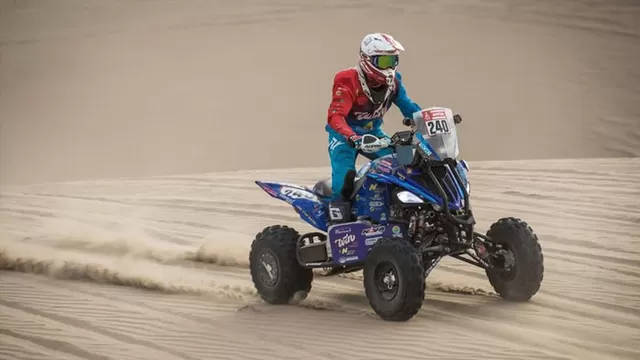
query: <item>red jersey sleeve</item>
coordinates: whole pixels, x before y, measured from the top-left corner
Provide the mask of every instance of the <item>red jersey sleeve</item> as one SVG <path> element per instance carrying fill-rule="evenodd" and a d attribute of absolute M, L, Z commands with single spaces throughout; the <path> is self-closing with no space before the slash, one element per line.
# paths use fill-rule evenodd
<path fill-rule="evenodd" d="M 354 97 L 353 91 L 350 88 L 346 80 L 337 76 L 334 80 L 333 88 L 332 101 L 328 110 L 328 125 L 337 132 L 347 138 L 356 134 L 346 122 L 346 118 L 353 105 Z"/>

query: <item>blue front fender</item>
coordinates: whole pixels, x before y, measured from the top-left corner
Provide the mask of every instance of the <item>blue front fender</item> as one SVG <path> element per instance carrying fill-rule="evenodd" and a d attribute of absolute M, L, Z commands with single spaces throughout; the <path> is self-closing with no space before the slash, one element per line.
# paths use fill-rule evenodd
<path fill-rule="evenodd" d="M 411 184 L 406 181 L 401 180 L 391 175 L 369 173 L 367 176 L 379 182 L 390 184 L 394 184 L 414 193 L 422 198 L 427 201 L 438 205 L 442 205 L 443 201 L 438 197 L 430 194 L 415 186 Z"/>
<path fill-rule="evenodd" d="M 379 182 L 389 184 L 393 184 L 403 188 L 413 193 L 428 202 L 439 206 L 443 206 L 444 200 L 437 195 L 432 193 L 429 191 L 424 189 L 417 184 L 413 181 L 408 179 L 402 180 L 392 175 L 370 173 L 366 175 Z M 448 203 L 451 209 L 461 209 L 461 204 Z"/>

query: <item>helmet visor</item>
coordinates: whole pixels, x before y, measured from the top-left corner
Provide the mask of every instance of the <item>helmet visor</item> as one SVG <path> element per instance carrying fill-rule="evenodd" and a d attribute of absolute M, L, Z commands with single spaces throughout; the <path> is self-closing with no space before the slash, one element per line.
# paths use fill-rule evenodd
<path fill-rule="evenodd" d="M 384 70 L 392 68 L 394 68 L 398 65 L 399 59 L 400 58 L 396 55 L 380 55 L 376 56 L 372 56 L 372 63 L 379 69 Z"/>

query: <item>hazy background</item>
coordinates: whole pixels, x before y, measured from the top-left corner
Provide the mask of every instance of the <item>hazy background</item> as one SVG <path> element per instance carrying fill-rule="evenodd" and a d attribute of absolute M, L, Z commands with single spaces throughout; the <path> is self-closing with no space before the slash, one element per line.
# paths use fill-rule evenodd
<path fill-rule="evenodd" d="M 406 48 L 400 67 L 410 96 L 422 106 L 447 106 L 462 114 L 466 124 L 460 132 L 462 156 L 470 160 L 640 156 L 640 21 L 637 1 L 431 1 L 325 0 L 256 2 L 252 0 L 206 1 L 99 1 L 95 0 L 19 1 L 1 0 L 0 9 L 0 184 L 218 171 L 233 169 L 329 165 L 324 128 L 334 72 L 355 65 L 359 43 L 365 33 L 381 31 L 394 35 Z M 399 112 L 394 109 L 385 118 L 388 133 L 401 129 Z"/>
<path fill-rule="evenodd" d="M 0 358 L 27 360 L 125 359 L 156 360 L 236 359 L 248 360 L 427 359 L 640 359 L 640 1 L 589 0 L 271 0 L 0 0 Z M 539 292 L 529 302 L 514 304 L 500 300 L 481 269 L 447 257 L 429 275 L 423 308 L 410 322 L 399 324 L 379 320 L 364 294 L 362 272 L 326 277 L 315 274 L 309 298 L 295 306 L 269 306 L 259 300 L 249 274 L 249 248 L 258 231 L 275 223 L 311 231 L 287 203 L 273 199 L 253 182 L 258 179 L 310 185 L 329 174 L 325 126 L 334 72 L 356 64 L 360 40 L 366 33 L 382 31 L 392 34 L 407 48 L 400 63 L 409 95 L 423 106 L 447 106 L 464 115 L 459 130 L 462 156 L 471 162 L 472 203 L 479 233 L 504 216 L 521 218 L 535 230 L 544 254 L 544 279 Z M 399 112 L 394 108 L 385 120 L 388 133 L 401 129 Z M 480 160 L 541 159 L 504 162 Z"/>

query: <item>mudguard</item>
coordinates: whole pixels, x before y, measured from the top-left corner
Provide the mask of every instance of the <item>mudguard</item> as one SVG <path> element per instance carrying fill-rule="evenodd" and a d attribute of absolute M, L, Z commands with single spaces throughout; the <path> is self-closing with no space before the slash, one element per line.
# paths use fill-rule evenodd
<path fill-rule="evenodd" d="M 327 231 L 328 219 L 325 210 L 325 205 L 320 198 L 307 188 L 299 185 L 281 182 L 275 182 L 255 181 L 256 184 L 271 196 L 286 202 L 292 206 L 299 215 L 301 219 L 308 223 L 312 226 L 322 231 Z"/>
<path fill-rule="evenodd" d="M 395 154 L 382 157 L 371 162 L 371 166 L 366 174 L 368 178 L 381 185 L 395 185 L 408 191 L 428 202 L 437 206 L 442 206 L 444 201 L 438 194 L 434 192 L 413 180 L 411 175 L 417 175 L 422 171 L 411 166 L 404 166 L 398 163 Z M 445 190 L 449 193 L 450 199 L 449 207 L 454 210 L 463 209 L 464 190 L 454 180 L 453 170 L 460 174 L 465 186 L 469 191 L 467 174 L 469 171 L 469 167 L 465 160 L 460 160 L 454 170 L 447 168 L 447 176 L 449 180 L 445 185 Z M 373 195 L 361 190 L 361 196 L 367 198 Z M 366 185 L 371 186 L 373 182 L 367 181 Z M 365 212 L 374 211 L 373 207 Z"/>

